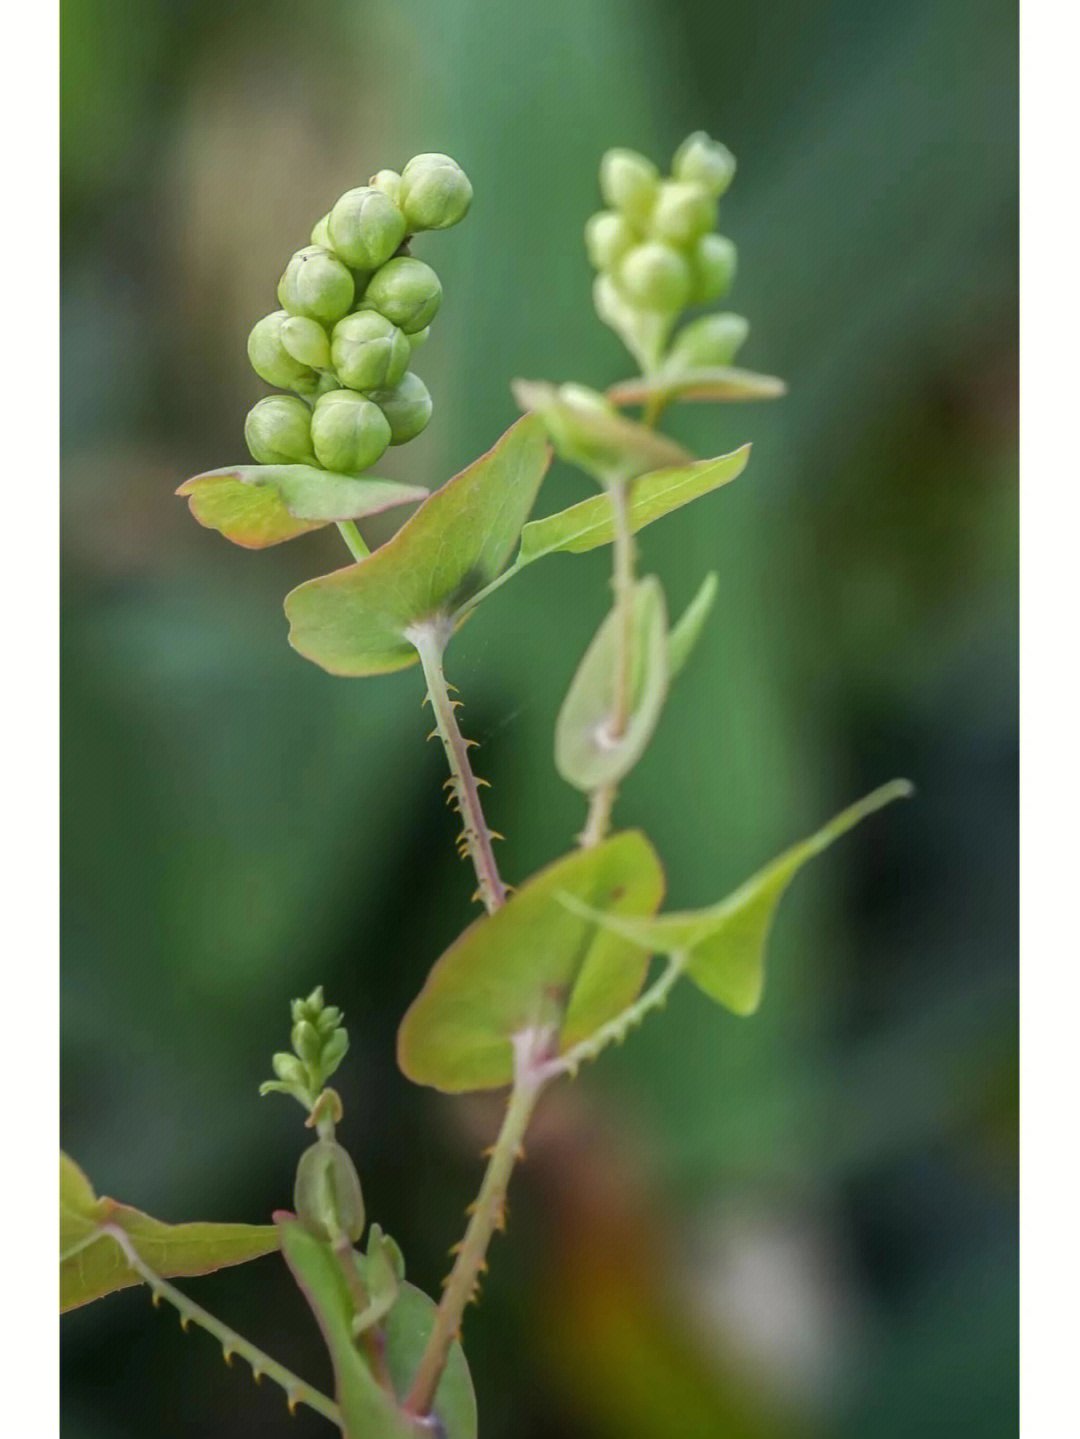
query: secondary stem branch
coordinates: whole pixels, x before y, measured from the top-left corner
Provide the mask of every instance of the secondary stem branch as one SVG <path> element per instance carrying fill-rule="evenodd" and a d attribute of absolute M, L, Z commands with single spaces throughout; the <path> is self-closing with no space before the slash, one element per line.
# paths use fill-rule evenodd
<path fill-rule="evenodd" d="M 451 779 L 463 827 L 461 845 L 471 858 L 477 875 L 479 896 L 490 914 L 500 907 L 506 899 L 506 887 L 501 878 L 492 847 L 493 834 L 486 822 L 479 796 L 479 783 L 471 768 L 468 752 L 470 742 L 463 738 L 456 720 L 456 702 L 451 699 L 442 667 L 442 657 L 448 635 L 437 621 L 411 627 L 407 636 L 418 652 L 427 684 L 437 731 L 444 746 L 451 774 Z"/>
<path fill-rule="evenodd" d="M 370 550 L 360 534 L 355 522 L 346 520 L 347 521 L 337 521 L 337 527 L 355 560 L 359 562 L 370 555 Z"/>
<path fill-rule="evenodd" d="M 459 1334 L 464 1310 L 474 1297 L 481 1273 L 486 1269 L 486 1255 L 493 1233 L 504 1226 L 506 1193 L 514 1164 L 520 1155 L 523 1138 L 544 1083 L 537 1070 L 520 1062 L 524 1037 L 519 1037 L 517 1074 L 499 1135 L 490 1153 L 489 1162 L 464 1237 L 457 1247 L 455 1262 L 437 1310 L 435 1322 L 403 1408 L 409 1413 L 421 1417 L 429 1413 L 452 1345 Z"/>

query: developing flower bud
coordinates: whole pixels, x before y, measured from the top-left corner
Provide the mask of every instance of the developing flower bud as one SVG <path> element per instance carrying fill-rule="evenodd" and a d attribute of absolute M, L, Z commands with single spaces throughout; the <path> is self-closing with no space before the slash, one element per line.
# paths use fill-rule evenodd
<path fill-rule="evenodd" d="M 691 255 L 692 290 L 691 299 L 694 304 L 707 304 L 721 297 L 730 288 L 735 276 L 737 260 L 736 245 L 727 237 L 708 233 L 700 238 Z"/>
<path fill-rule="evenodd" d="M 413 351 L 426 343 L 430 336 L 430 326 L 427 326 L 422 329 L 407 335 L 406 337 L 410 347 L 410 351 Z"/>
<path fill-rule="evenodd" d="M 626 149 L 613 149 L 606 152 L 601 159 L 599 179 L 601 193 L 606 204 L 622 213 L 638 226 L 644 226 L 654 202 L 658 186 L 658 172 L 652 162 L 636 152 Z"/>
<path fill-rule="evenodd" d="M 289 317 L 286 311 L 280 310 L 264 317 L 256 323 L 249 336 L 247 348 L 249 359 L 255 372 L 268 383 L 280 388 L 297 389 L 306 392 L 317 385 L 319 377 L 315 370 L 295 359 L 287 350 L 282 340 L 282 326 Z"/>
<path fill-rule="evenodd" d="M 351 1158 L 341 1145 L 330 1139 L 321 1139 L 302 1153 L 298 1164 L 294 1194 L 296 1215 L 309 1231 L 325 1242 L 331 1242 L 343 1233 L 355 1244 L 364 1230 L 365 1212 L 360 1182 Z"/>
<path fill-rule="evenodd" d="M 276 395 L 262 399 L 248 412 L 244 428 L 245 440 L 253 458 L 260 464 L 315 464 L 315 458 L 311 437 L 311 411 L 302 400 L 293 396 Z"/>
<path fill-rule="evenodd" d="M 745 318 L 732 312 L 704 316 L 686 325 L 677 335 L 670 349 L 665 367 L 677 371 L 730 365 L 739 349 L 748 337 L 749 325 Z"/>
<path fill-rule="evenodd" d="M 333 323 L 347 313 L 354 300 L 354 281 L 349 269 L 328 250 L 312 245 L 293 255 L 279 283 L 277 292 L 280 305 L 294 315 L 309 317 L 327 324 Z"/>
<path fill-rule="evenodd" d="M 301 364 L 319 370 L 329 369 L 330 363 L 330 341 L 325 329 L 318 321 L 304 316 L 291 315 L 282 322 L 280 333 L 281 343 L 289 354 Z"/>
<path fill-rule="evenodd" d="M 314 1065 L 318 1062 L 322 1048 L 322 1041 L 313 1023 L 305 1018 L 294 1024 L 291 1034 L 291 1040 L 294 1050 L 307 1065 Z"/>
<path fill-rule="evenodd" d="M 399 445 L 414 438 L 423 431 L 430 419 L 432 411 L 431 397 L 423 381 L 411 371 L 407 371 L 397 385 L 392 388 L 373 392 L 370 396 L 380 408 L 390 426 L 391 436 L 390 445 Z"/>
<path fill-rule="evenodd" d="M 670 180 L 661 183 L 649 223 L 650 234 L 655 238 L 680 247 L 692 245 L 697 239 L 714 228 L 717 220 L 717 202 L 700 183 Z"/>
<path fill-rule="evenodd" d="M 402 176 L 397 172 L 389 169 L 385 169 L 378 172 L 370 178 L 369 183 L 370 187 L 380 191 L 398 205 Z"/>
<path fill-rule="evenodd" d="M 628 299 L 643 308 L 665 312 L 679 311 L 687 304 L 691 291 L 691 274 L 689 266 L 683 255 L 670 246 L 658 241 L 650 241 L 635 247 L 625 255 L 618 269 L 618 283 Z"/>
<path fill-rule="evenodd" d="M 598 211 L 590 217 L 585 226 L 585 245 L 590 262 L 596 270 L 610 271 L 635 243 L 633 230 L 624 216 L 614 211 Z"/>
<path fill-rule="evenodd" d="M 679 147 L 673 159 L 673 173 L 677 179 L 696 182 L 704 185 L 711 195 L 718 198 L 728 189 L 736 171 L 736 159 L 722 143 L 713 140 L 704 132 L 699 131 L 689 136 Z"/>
<path fill-rule="evenodd" d="M 398 257 L 383 265 L 374 275 L 363 296 L 363 306 L 376 309 L 408 335 L 426 327 L 434 317 L 439 307 L 442 291 L 438 277 L 432 268 L 420 260 L 409 257 Z"/>
<path fill-rule="evenodd" d="M 401 175 L 399 201 L 409 233 L 426 230 L 441 230 L 453 226 L 464 218 L 469 208 L 473 193 L 471 184 L 461 167 L 449 156 L 437 153 L 428 153 L 413 157 L 405 166 Z"/>
<path fill-rule="evenodd" d="M 310 240 L 310 244 L 329 250 L 333 250 L 330 242 L 328 224 L 329 214 L 325 214 L 312 229 Z"/>
<path fill-rule="evenodd" d="M 359 474 L 378 460 L 390 443 L 390 426 L 378 406 L 368 399 L 349 389 L 333 390 L 317 400 L 312 419 L 312 441 L 318 461 L 328 470 L 351 475 Z"/>
<path fill-rule="evenodd" d="M 335 204 L 329 214 L 328 229 L 333 250 L 350 268 L 373 271 L 390 259 L 405 237 L 406 225 L 404 216 L 393 200 L 380 190 L 369 186 L 347 191 Z"/>
<path fill-rule="evenodd" d="M 393 387 L 406 371 L 412 350 L 404 333 L 375 309 L 349 314 L 335 326 L 331 339 L 331 354 L 333 367 L 343 385 L 358 392 Z"/>
<path fill-rule="evenodd" d="M 272 1069 L 279 1080 L 286 1084 L 301 1087 L 307 1084 L 307 1076 L 303 1064 L 295 1055 L 279 1051 L 272 1056 Z"/>

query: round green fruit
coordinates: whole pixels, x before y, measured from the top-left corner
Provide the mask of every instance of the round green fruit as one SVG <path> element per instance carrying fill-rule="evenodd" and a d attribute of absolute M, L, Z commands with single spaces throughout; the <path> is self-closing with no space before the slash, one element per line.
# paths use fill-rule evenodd
<path fill-rule="evenodd" d="M 610 271 L 635 243 L 635 235 L 633 229 L 625 217 L 617 212 L 605 210 L 594 213 L 585 224 L 585 244 L 590 263 L 599 271 Z"/>
<path fill-rule="evenodd" d="M 422 261 L 409 257 L 399 257 L 391 260 L 375 272 L 363 295 L 363 307 L 375 309 L 407 334 L 412 334 L 428 326 L 438 310 L 442 294 L 441 284 L 434 270 Z"/>
<path fill-rule="evenodd" d="M 382 411 L 390 427 L 392 445 L 402 444 L 414 438 L 422 432 L 429 422 L 432 412 L 431 396 L 422 380 L 412 372 L 407 371 L 397 385 L 392 388 L 374 392 L 371 397 Z"/>
<path fill-rule="evenodd" d="M 301 398 L 279 395 L 261 399 L 247 414 L 244 428 L 245 440 L 252 456 L 259 464 L 315 464 L 315 457 L 311 436 L 311 411 Z"/>
<path fill-rule="evenodd" d="M 426 230 L 441 230 L 455 225 L 464 218 L 470 206 L 473 193 L 471 184 L 462 168 L 449 156 L 437 153 L 428 153 L 412 157 L 401 173 L 399 200 L 409 233 Z"/>
<path fill-rule="evenodd" d="M 694 132 L 680 145 L 673 159 L 673 174 L 678 179 L 702 184 L 714 198 L 719 198 L 730 186 L 736 170 L 736 159 L 722 143 L 713 140 L 704 132 Z"/>
<path fill-rule="evenodd" d="M 333 324 L 349 311 L 354 299 L 354 281 L 349 269 L 328 250 L 315 244 L 295 253 L 280 280 L 277 291 L 279 302 L 290 314 L 310 318 L 325 324 Z"/>
<path fill-rule="evenodd" d="M 649 241 L 635 247 L 624 256 L 618 271 L 618 282 L 626 297 L 641 308 L 665 312 L 679 311 L 687 304 L 691 290 L 691 272 L 687 261 L 679 251 L 661 241 Z"/>
<path fill-rule="evenodd" d="M 708 304 L 721 297 L 730 289 L 735 277 L 737 265 L 737 248 L 729 238 L 721 235 L 709 234 L 701 237 L 691 253 L 692 291 L 692 302 L 696 304 Z"/>
<path fill-rule="evenodd" d="M 337 201 L 330 212 L 328 224 L 329 235 L 334 251 L 351 269 L 373 271 L 390 259 L 406 235 L 405 218 L 395 202 L 381 190 L 368 186 L 349 190 Z"/>
<path fill-rule="evenodd" d="M 360 391 L 389 388 L 395 385 L 405 373 L 411 353 L 411 347 L 404 333 L 376 310 L 362 310 L 345 317 L 335 326 L 331 339 L 331 358 L 333 367 L 341 382 L 350 389 Z"/>
<path fill-rule="evenodd" d="M 315 369 L 298 361 L 286 348 L 282 335 L 283 325 L 289 318 L 287 311 L 281 310 L 272 313 L 259 320 L 250 333 L 247 347 L 249 359 L 255 372 L 269 384 L 286 389 L 294 389 L 307 393 L 317 385 L 319 376 Z"/>
<path fill-rule="evenodd" d="M 601 159 L 599 181 L 602 196 L 607 206 L 627 216 L 635 225 L 644 226 L 656 197 L 659 180 L 657 168 L 645 157 L 629 149 L 613 149 L 606 152 Z"/>
<path fill-rule="evenodd" d="M 312 416 L 311 431 L 315 453 L 321 465 L 331 471 L 346 474 L 359 474 L 376 462 L 390 443 L 390 426 L 379 407 L 370 400 L 348 388 L 329 392 L 318 399 Z"/>
<path fill-rule="evenodd" d="M 653 238 L 681 247 L 690 247 L 699 237 L 714 229 L 717 219 L 717 202 L 701 184 L 689 181 L 668 180 L 661 183 L 650 218 L 649 227 Z"/>

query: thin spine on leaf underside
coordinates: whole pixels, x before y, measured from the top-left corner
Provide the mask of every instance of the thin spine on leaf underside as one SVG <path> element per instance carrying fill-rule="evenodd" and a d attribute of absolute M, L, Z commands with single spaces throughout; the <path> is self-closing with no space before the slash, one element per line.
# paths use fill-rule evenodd
<path fill-rule="evenodd" d="M 492 847 L 493 839 L 501 837 L 487 825 L 479 795 L 480 781 L 473 772 L 468 752 L 477 742 L 464 739 L 457 722 L 456 711 L 462 702 L 452 698 L 442 667 L 443 653 L 453 626 L 453 620 L 438 617 L 430 621 L 410 627 L 405 636 L 417 649 L 427 685 L 427 701 L 431 704 L 436 726 L 434 732 L 442 741 L 450 770 L 448 785 L 454 805 L 462 820 L 462 832 L 457 841 L 459 855 L 471 857 L 478 880 L 478 897 L 491 914 L 505 902 L 507 890 L 499 871 Z"/>
<path fill-rule="evenodd" d="M 221 1344 L 225 1363 L 230 1364 L 233 1356 L 238 1355 L 249 1364 L 256 1383 L 265 1375 L 284 1390 L 289 1411 L 293 1413 L 299 1404 L 304 1404 L 340 1428 L 343 1422 L 341 1412 L 336 1404 L 185 1296 L 143 1261 L 123 1229 L 115 1225 L 104 1225 L 96 1232 L 99 1237 L 112 1239 L 119 1246 L 129 1267 L 149 1286 L 155 1306 L 163 1299 L 177 1309 L 183 1330 L 193 1322 L 208 1332 Z"/>

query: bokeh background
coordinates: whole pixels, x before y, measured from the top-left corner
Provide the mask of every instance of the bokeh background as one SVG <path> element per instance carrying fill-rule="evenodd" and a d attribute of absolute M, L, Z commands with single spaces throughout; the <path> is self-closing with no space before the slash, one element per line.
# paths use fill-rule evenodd
<path fill-rule="evenodd" d="M 752 464 L 738 483 L 645 532 L 640 549 L 678 611 L 709 567 L 720 575 L 719 605 L 617 817 L 647 827 L 668 864 L 673 904 L 707 903 L 861 792 L 900 773 L 917 782 L 918 799 L 876 818 L 799 880 L 777 923 L 762 1013 L 738 1022 L 686 988 L 664 1014 L 547 1103 L 512 1195 L 512 1222 L 466 1330 L 485 1439 L 890 1439 L 1010 1435 L 1016 1426 L 1015 957 L 1016 821 L 1016 51 L 1014 7 L 1003 0 L 836 1 L 480 0 L 173 1 L 67 0 L 63 8 L 64 1142 L 101 1189 L 167 1218 L 263 1219 L 288 1200 L 303 1133 L 295 1107 L 255 1093 L 287 1031 L 287 999 L 321 981 L 346 1011 L 354 1045 L 340 1083 L 370 1211 L 403 1244 L 413 1281 L 436 1291 L 497 1115 L 487 1101 L 450 1101 L 408 1085 L 393 1065 L 394 1026 L 434 958 L 473 914 L 413 671 L 374 681 L 333 680 L 288 650 L 280 600 L 295 582 L 345 562 L 332 530 L 256 556 L 196 527 L 172 491 L 188 474 L 241 459 L 243 413 L 262 391 L 244 358 L 247 329 L 270 307 L 283 263 L 340 191 L 420 150 L 449 150 L 472 175 L 477 199 L 466 225 L 420 243 L 441 273 L 447 298 L 419 368 L 436 397 L 435 419 L 391 471 L 437 485 L 481 451 L 513 420 L 512 375 L 606 384 L 631 372 L 629 359 L 593 316 L 581 237 L 603 148 L 628 143 L 662 160 L 695 127 L 722 137 L 741 161 L 721 219 L 742 257 L 731 305 L 752 320 L 744 362 L 789 380 L 782 403 L 673 410 L 670 430 L 702 455 L 754 441 Z M 545 560 L 486 605 L 450 651 L 508 876 L 519 879 L 569 847 L 583 807 L 553 772 L 550 735 L 561 694 L 604 609 L 607 554 Z M 323 1422 L 222 1364 L 211 1342 L 129 1290 L 65 1320 L 66 1433 L 75 1439 L 326 1433 Z M 313 1380 L 327 1382 L 315 1329 L 276 1258 L 188 1285 L 188 1290 Z M 540 498 L 546 511 L 582 496 L 581 479 L 557 465 Z"/>

